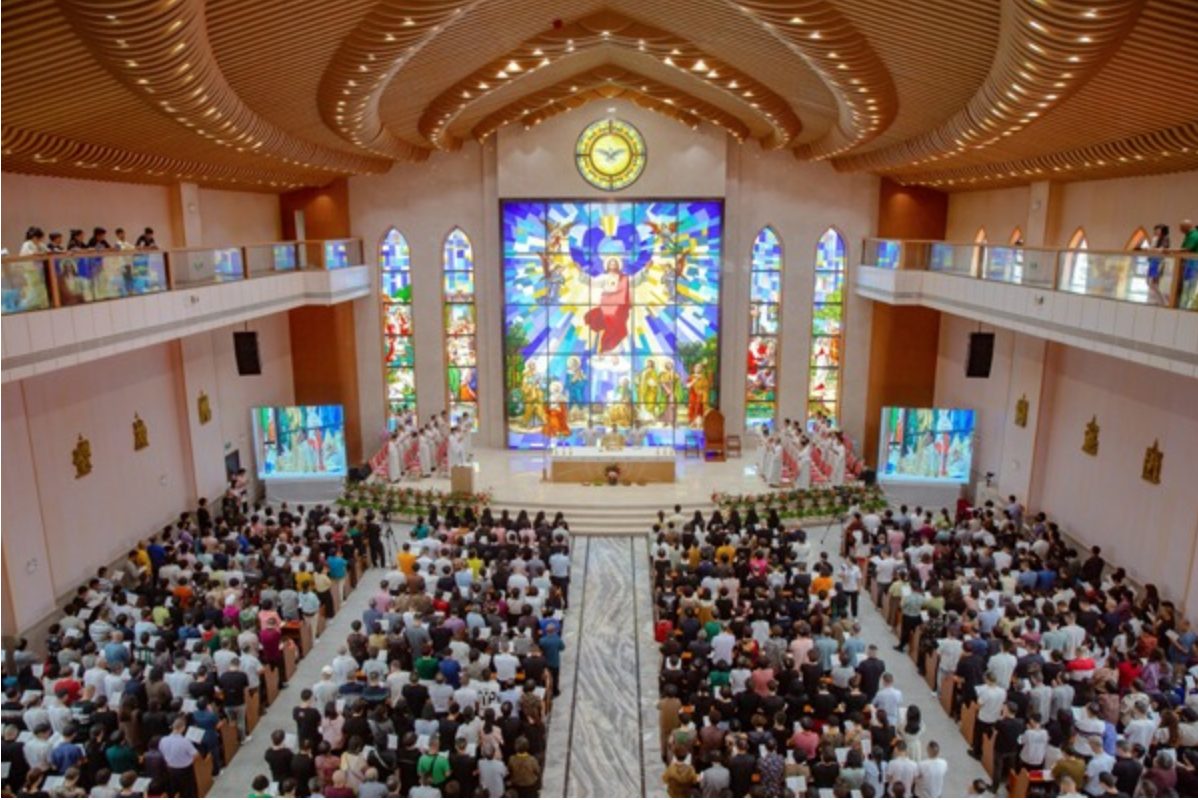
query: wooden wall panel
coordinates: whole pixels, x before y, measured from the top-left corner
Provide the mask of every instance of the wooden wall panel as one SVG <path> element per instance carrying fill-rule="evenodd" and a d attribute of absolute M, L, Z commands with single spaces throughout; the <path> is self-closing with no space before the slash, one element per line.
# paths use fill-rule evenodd
<path fill-rule="evenodd" d="M 874 301 L 871 334 L 863 454 L 868 463 L 876 463 L 881 409 L 893 405 L 927 407 L 933 405 L 939 340 L 940 311 L 916 306 L 894 306 Z M 905 186 L 883 177 L 879 190 L 878 237 L 940 240 L 944 237 L 947 223 L 948 195 L 940 191 L 918 186 Z"/>
<path fill-rule="evenodd" d="M 331 306 L 306 306 L 289 311 L 292 365 L 296 405 L 341 404 L 345 409 L 347 456 L 350 466 L 363 461 L 353 303 L 347 302 Z"/>
<path fill-rule="evenodd" d="M 304 211 L 305 239 L 328 239 L 350 237 L 349 199 L 348 182 L 346 178 L 338 178 L 321 187 L 301 189 L 280 194 L 281 227 L 284 240 L 296 239 L 294 211 Z"/>

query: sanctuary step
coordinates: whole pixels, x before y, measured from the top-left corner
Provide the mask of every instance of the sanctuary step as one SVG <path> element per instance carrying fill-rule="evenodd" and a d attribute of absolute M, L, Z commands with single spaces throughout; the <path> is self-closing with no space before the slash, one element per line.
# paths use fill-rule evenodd
<path fill-rule="evenodd" d="M 565 499 L 538 501 L 507 499 L 497 496 L 491 502 L 491 509 L 496 513 L 505 509 L 514 514 L 523 509 L 533 513 L 542 509 L 551 516 L 560 510 L 565 516 L 574 535 L 607 536 L 644 535 L 649 532 L 659 510 L 672 513 L 674 502 L 632 501 L 619 497 L 624 487 L 589 487 L 591 492 L 603 492 L 603 498 L 577 500 Z M 716 507 L 708 501 L 700 504 L 682 503 L 684 513 L 688 518 L 698 509 L 707 518 Z"/>

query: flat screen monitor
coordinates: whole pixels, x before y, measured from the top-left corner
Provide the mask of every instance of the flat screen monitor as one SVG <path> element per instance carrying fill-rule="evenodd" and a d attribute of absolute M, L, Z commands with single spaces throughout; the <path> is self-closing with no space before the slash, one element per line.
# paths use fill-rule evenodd
<path fill-rule="evenodd" d="M 879 451 L 879 479 L 888 479 L 960 484 L 969 482 L 972 465 L 976 411 L 971 409 L 886 407 L 882 411 Z"/>
<path fill-rule="evenodd" d="M 319 406 L 279 406 L 259 407 L 251 409 L 258 477 L 265 479 L 345 476 L 347 472 L 344 409 L 340 404 Z"/>

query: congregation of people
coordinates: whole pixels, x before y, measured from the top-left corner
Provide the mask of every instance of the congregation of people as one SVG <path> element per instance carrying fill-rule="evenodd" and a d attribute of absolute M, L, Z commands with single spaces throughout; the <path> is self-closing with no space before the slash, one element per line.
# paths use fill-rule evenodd
<path fill-rule="evenodd" d="M 219 774 L 227 753 L 250 736 L 249 721 L 268 702 L 268 687 L 283 687 L 298 655 L 295 643 L 301 625 L 313 632 L 332 615 L 356 568 L 358 559 L 383 532 L 372 516 L 352 519 L 344 512 L 322 507 L 274 508 L 245 502 L 244 472 L 236 475 L 217 510 L 203 499 L 156 535 L 138 543 L 114 568 L 102 567 L 78 589 L 36 649 L 23 639 L 5 660 L 3 680 L 3 789 L 5 796 L 117 797 L 198 795 L 197 775 Z"/>
<path fill-rule="evenodd" d="M 659 716 L 665 785 L 670 796 L 838 796 L 941 797 L 950 769 L 943 742 L 927 734 L 926 711 L 909 702 L 886 661 L 894 640 L 866 640 L 859 619 L 868 591 L 891 616 L 900 645 L 933 680 L 946 709 L 962 717 L 970 749 L 989 774 L 971 790 L 978 795 L 1004 790 L 1048 796 L 1195 796 L 1198 792 L 1198 636 L 1152 585 L 1136 589 L 1121 570 L 1108 567 L 1097 549 L 1081 554 L 1043 513 L 1030 520 L 1013 497 L 1007 505 L 929 512 L 904 506 L 879 513 L 854 513 L 844 527 L 839 554 L 813 547 L 805 531 L 768 512 L 659 515 L 651 546 L 657 638 L 661 648 Z"/>
<path fill-rule="evenodd" d="M 563 625 L 570 581 L 569 530 L 563 516 L 493 514 L 450 507 L 442 518 L 433 507 L 431 517 L 418 520 L 344 642 L 313 686 L 304 689 L 293 713 L 294 731 L 275 730 L 266 756 L 269 772 L 256 777 L 250 796 L 413 797 L 537 796 L 541 786 L 545 760 L 548 712 L 560 685 Z"/>
<path fill-rule="evenodd" d="M 100 250 L 127 250 L 158 249 L 153 229 L 147 226 L 134 242 L 128 241 L 124 228 L 118 226 L 114 231 L 114 239 L 109 241 L 107 228 L 95 226 L 90 237 L 86 236 L 84 229 L 70 229 L 68 238 L 64 245 L 62 232 L 57 231 L 46 233 L 41 227 L 33 226 L 26 230 L 25 237 L 19 250 L 19 256 L 29 256 L 49 253 Z"/>
<path fill-rule="evenodd" d="M 959 509 L 956 516 L 898 512 L 855 518 L 846 531 L 846 552 L 868 560 L 869 579 L 897 622 L 901 648 L 918 640 L 917 665 L 934 679 L 945 708 L 963 720 L 962 729 L 975 756 L 982 759 L 996 786 L 1020 781 L 1020 789 L 1070 796 L 1195 796 L 1198 792 L 1198 635 L 1154 585 L 1134 586 L 1122 569 L 1107 564 L 1098 546 L 1088 550 L 1072 545 L 1044 512 L 1030 519 L 1014 496 L 1001 508 L 989 503 L 978 509 Z"/>

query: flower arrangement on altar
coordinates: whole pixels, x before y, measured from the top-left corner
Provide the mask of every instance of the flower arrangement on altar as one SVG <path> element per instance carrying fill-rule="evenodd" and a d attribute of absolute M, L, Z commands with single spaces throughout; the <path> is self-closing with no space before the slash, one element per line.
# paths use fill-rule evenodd
<path fill-rule="evenodd" d="M 492 500 L 492 494 L 485 492 L 480 493 L 448 492 L 438 490 L 393 486 L 377 482 L 351 485 L 335 503 L 352 511 L 368 509 L 402 515 L 418 513 L 423 514 L 431 506 L 459 505 L 479 508 L 489 505 Z"/>
<path fill-rule="evenodd" d="M 744 511 L 759 507 L 769 511 L 776 510 L 779 516 L 785 518 L 811 518 L 843 515 L 853 508 L 868 511 L 883 510 L 887 505 L 887 499 L 879 486 L 847 486 L 824 487 L 754 494 L 743 494 L 737 495 L 720 492 L 712 493 L 711 501 L 722 509 Z"/>
<path fill-rule="evenodd" d="M 621 476 L 621 468 L 616 464 L 611 464 L 606 468 L 604 473 L 607 484 L 613 486 L 619 484 Z"/>

